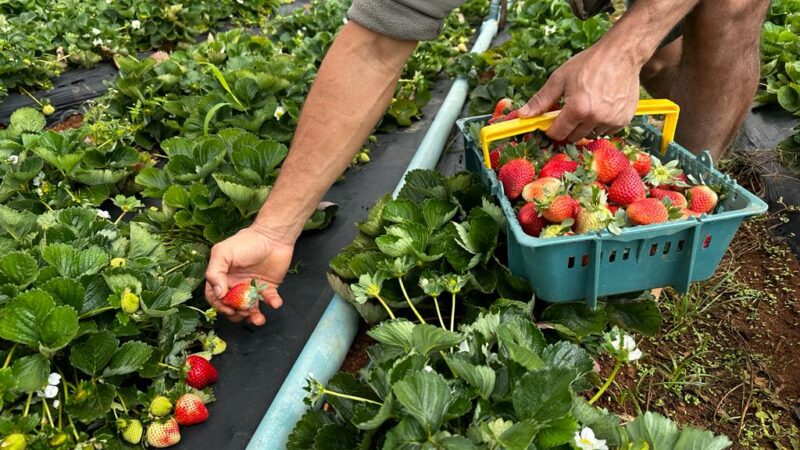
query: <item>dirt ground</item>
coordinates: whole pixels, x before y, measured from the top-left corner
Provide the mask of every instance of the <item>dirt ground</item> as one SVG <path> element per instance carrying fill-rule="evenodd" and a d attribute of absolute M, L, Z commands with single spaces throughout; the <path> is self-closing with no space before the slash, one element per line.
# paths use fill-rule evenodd
<path fill-rule="evenodd" d="M 83 114 L 77 113 L 70 116 L 64 120 L 59 122 L 48 128 L 54 131 L 63 131 L 69 129 L 79 128 L 83 123 Z"/>

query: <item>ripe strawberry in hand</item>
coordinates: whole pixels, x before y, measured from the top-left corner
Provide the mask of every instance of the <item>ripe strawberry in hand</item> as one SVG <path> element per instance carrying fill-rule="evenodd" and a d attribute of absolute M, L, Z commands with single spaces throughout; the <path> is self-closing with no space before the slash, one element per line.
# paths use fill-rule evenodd
<path fill-rule="evenodd" d="M 178 423 L 183 426 L 188 426 L 198 424 L 206 421 L 209 416 L 208 411 L 204 403 L 200 397 L 192 393 L 186 393 L 177 400 L 175 407 L 175 418 Z"/>
<path fill-rule="evenodd" d="M 200 356 L 192 355 L 187 357 L 186 362 L 186 382 L 188 385 L 197 389 L 202 389 L 214 383 L 218 380 L 218 373 L 215 367 L 207 360 Z"/>
<path fill-rule="evenodd" d="M 518 219 L 523 230 L 526 234 L 536 237 L 538 237 L 542 230 L 547 224 L 546 220 L 539 215 L 534 203 L 526 203 L 519 211 L 517 215 Z"/>
<path fill-rule="evenodd" d="M 499 100 L 495 107 L 494 111 L 490 119 L 495 119 L 502 116 L 506 114 L 506 110 L 511 110 L 513 106 L 513 101 L 508 98 L 504 98 Z"/>
<path fill-rule="evenodd" d="M 533 181 L 536 174 L 535 168 L 530 161 L 524 158 L 518 158 L 509 161 L 501 167 L 498 177 L 503 186 L 505 192 L 509 199 L 516 200 L 520 197 L 524 186 Z"/>
<path fill-rule="evenodd" d="M 669 212 L 665 205 L 659 200 L 652 198 L 644 198 L 633 203 L 627 208 L 626 212 L 631 222 L 636 225 L 645 225 L 665 222 L 669 220 Z"/>
<path fill-rule="evenodd" d="M 146 441 L 150 447 L 159 448 L 166 448 L 177 444 L 181 438 L 178 424 L 174 418 L 170 418 L 165 421 L 157 421 L 150 424 L 147 430 L 146 437 Z"/>
<path fill-rule="evenodd" d="M 715 208 L 718 202 L 718 195 L 710 187 L 703 185 L 691 187 L 688 191 L 686 195 L 688 202 L 688 208 L 699 213 L 711 213 Z"/>
<path fill-rule="evenodd" d="M 266 283 L 258 285 L 256 279 L 252 279 L 250 283 L 240 283 L 232 287 L 225 296 L 222 301 L 224 305 L 242 311 L 252 309 L 258 302 L 261 298 L 260 292 L 268 288 L 270 286 Z"/>
<path fill-rule="evenodd" d="M 644 184 L 634 168 L 629 165 L 614 181 L 610 186 L 608 198 L 612 202 L 619 205 L 626 206 L 638 200 L 645 198 L 646 194 L 646 188 Z"/>

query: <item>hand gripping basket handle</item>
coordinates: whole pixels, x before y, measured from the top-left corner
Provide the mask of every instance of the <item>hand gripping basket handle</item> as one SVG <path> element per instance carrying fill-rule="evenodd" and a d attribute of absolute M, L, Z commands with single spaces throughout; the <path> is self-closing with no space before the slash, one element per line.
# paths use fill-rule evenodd
<path fill-rule="evenodd" d="M 516 119 L 483 127 L 480 132 L 481 143 L 484 157 L 484 165 L 491 170 L 489 151 L 491 142 L 536 130 L 546 131 L 561 111 L 552 111 L 537 117 Z M 638 103 L 635 115 L 665 115 L 660 150 L 663 155 L 669 144 L 673 141 L 679 114 L 679 106 L 670 100 L 662 99 L 643 99 Z"/>

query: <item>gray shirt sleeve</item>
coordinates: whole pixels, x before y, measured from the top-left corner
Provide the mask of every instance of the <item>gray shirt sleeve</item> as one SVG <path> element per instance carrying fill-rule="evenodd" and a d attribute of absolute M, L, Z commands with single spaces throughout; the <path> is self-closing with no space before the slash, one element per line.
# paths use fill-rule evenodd
<path fill-rule="evenodd" d="M 373 31 L 396 39 L 416 41 L 434 39 L 440 33 L 443 21 L 450 11 L 462 4 L 466 0 L 354 0 L 348 12 L 349 19 Z"/>

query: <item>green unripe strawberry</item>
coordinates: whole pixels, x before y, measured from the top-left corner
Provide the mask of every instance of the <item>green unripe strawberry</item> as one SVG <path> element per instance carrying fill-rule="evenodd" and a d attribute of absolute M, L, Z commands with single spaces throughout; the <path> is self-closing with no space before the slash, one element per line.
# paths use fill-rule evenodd
<path fill-rule="evenodd" d="M 47 104 L 42 107 L 42 113 L 45 115 L 49 115 L 53 114 L 56 110 L 55 111 L 55 107 L 50 104 Z"/>
<path fill-rule="evenodd" d="M 55 435 L 48 440 L 48 445 L 51 447 L 58 447 L 64 444 L 66 441 L 68 437 L 65 433 L 60 433 Z"/>
<path fill-rule="evenodd" d="M 162 417 L 167 415 L 171 412 L 172 408 L 172 404 L 168 398 L 163 396 L 158 396 L 153 399 L 150 406 L 149 411 L 153 416 Z"/>
<path fill-rule="evenodd" d="M 366 163 L 370 162 L 370 156 L 366 153 L 362 153 L 359 153 L 358 158 L 359 163 L 365 164 Z"/>
<path fill-rule="evenodd" d="M 120 304 L 123 311 L 129 314 L 132 314 L 138 311 L 140 304 L 140 299 L 136 294 L 131 292 L 126 289 L 122 296 Z"/>
<path fill-rule="evenodd" d="M 121 429 L 122 433 L 122 438 L 127 442 L 133 444 L 137 444 L 141 441 L 143 434 L 143 426 L 139 420 L 134 419 L 129 421 L 125 424 L 124 428 Z"/>
<path fill-rule="evenodd" d="M 118 258 L 113 258 L 110 262 L 110 267 L 115 268 L 123 268 L 126 266 L 126 262 L 125 258 L 117 257 Z"/>
<path fill-rule="evenodd" d="M 0 444 L 0 449 L 5 450 L 25 450 L 27 446 L 27 443 L 24 435 L 20 433 L 16 433 L 6 436 Z"/>
<path fill-rule="evenodd" d="M 202 338 L 202 343 L 204 351 L 209 352 L 213 355 L 218 355 L 222 353 L 226 350 L 227 346 L 226 341 L 212 333 Z"/>

